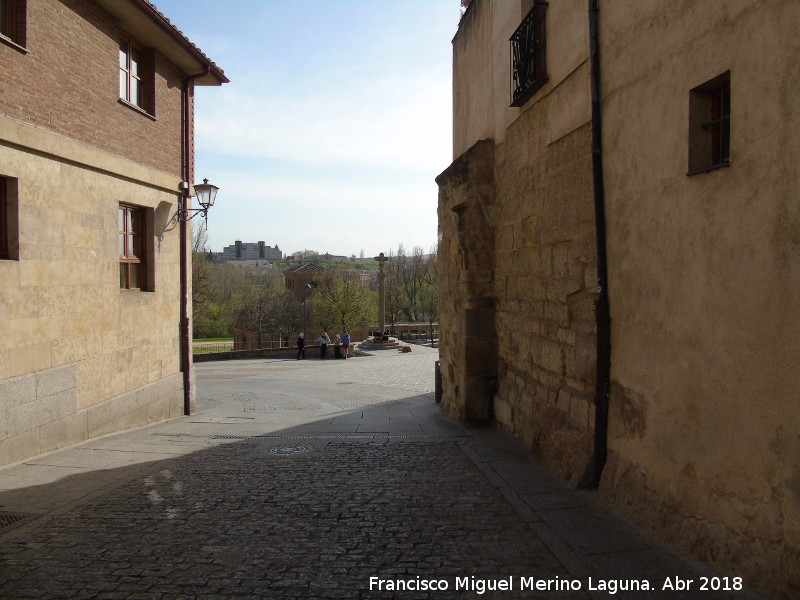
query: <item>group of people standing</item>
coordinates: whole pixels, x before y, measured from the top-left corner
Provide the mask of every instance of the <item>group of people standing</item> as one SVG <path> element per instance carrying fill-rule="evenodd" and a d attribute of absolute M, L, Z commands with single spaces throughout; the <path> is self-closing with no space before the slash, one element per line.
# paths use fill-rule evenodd
<path fill-rule="evenodd" d="M 343 358 L 347 360 L 351 343 L 351 338 L 348 331 L 344 330 L 343 336 L 337 333 L 334 337 L 333 343 L 334 347 L 334 359 Z M 325 359 L 328 345 L 331 345 L 331 339 L 324 330 L 321 335 L 315 340 L 320 343 L 320 358 Z M 300 333 L 297 342 L 298 351 L 297 356 L 298 361 L 301 357 L 305 360 L 305 344 L 304 333 Z"/>

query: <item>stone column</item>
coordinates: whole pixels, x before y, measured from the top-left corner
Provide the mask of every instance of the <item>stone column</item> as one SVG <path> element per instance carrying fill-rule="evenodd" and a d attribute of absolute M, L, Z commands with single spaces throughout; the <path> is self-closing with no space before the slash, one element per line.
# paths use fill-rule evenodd
<path fill-rule="evenodd" d="M 379 289 L 378 316 L 379 330 L 382 335 L 385 329 L 385 279 L 384 264 L 388 259 L 382 252 L 374 259 L 379 262 L 379 270 L 378 277 Z"/>

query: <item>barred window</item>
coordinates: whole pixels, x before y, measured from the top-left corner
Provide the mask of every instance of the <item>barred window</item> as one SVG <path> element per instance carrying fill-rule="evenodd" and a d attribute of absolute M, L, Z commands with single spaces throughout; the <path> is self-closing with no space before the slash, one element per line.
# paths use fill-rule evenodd
<path fill-rule="evenodd" d="M 547 2 L 543 0 L 536 0 L 531 10 L 523 19 L 521 24 L 510 38 L 511 46 L 511 106 L 520 107 L 532 97 L 548 80 L 546 58 L 546 16 Z"/>

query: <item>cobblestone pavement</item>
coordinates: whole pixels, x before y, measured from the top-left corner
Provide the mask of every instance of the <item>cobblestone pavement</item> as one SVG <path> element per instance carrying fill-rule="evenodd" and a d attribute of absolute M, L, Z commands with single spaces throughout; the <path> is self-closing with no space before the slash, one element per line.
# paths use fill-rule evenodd
<path fill-rule="evenodd" d="M 714 574 L 674 552 L 585 493 L 571 490 L 516 442 L 491 431 L 463 429 L 441 417 L 432 398 L 435 353 L 416 349 L 412 352 L 339 361 L 245 361 L 206 363 L 197 366 L 198 410 L 191 416 L 105 438 L 0 471 L 0 513 L 30 516 L 0 531 L 0 598 L 127 599 L 227 598 L 324 599 L 399 598 L 410 600 L 433 598 L 702 598 L 753 598 L 748 592 L 700 592 L 701 577 Z M 661 590 L 665 581 L 677 577 L 694 581 L 689 590 Z M 607 586 L 641 586 L 644 579 L 655 591 L 621 591 L 611 596 Z"/>

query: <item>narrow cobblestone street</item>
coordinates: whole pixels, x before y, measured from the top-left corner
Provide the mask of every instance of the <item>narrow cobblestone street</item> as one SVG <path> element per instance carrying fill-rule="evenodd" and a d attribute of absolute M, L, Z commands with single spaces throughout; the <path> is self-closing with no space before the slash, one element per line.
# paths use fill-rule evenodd
<path fill-rule="evenodd" d="M 126 599 L 223 598 L 415 599 L 430 598 L 753 598 L 746 592 L 700 591 L 701 577 L 715 575 L 661 544 L 585 492 L 571 490 L 521 445 L 496 432 L 464 429 L 441 416 L 433 399 L 434 351 L 415 347 L 411 354 L 388 354 L 343 361 L 251 360 L 197 364 L 198 409 L 190 416 L 100 439 L 0 470 L 0 513 L 13 522 L 0 531 L 0 598 Z M 664 582 L 676 577 L 693 582 L 688 590 L 662 590 Z M 635 583 L 656 591 L 619 591 L 614 597 L 607 586 L 628 587 Z M 439 589 L 424 589 L 431 580 Z"/>

